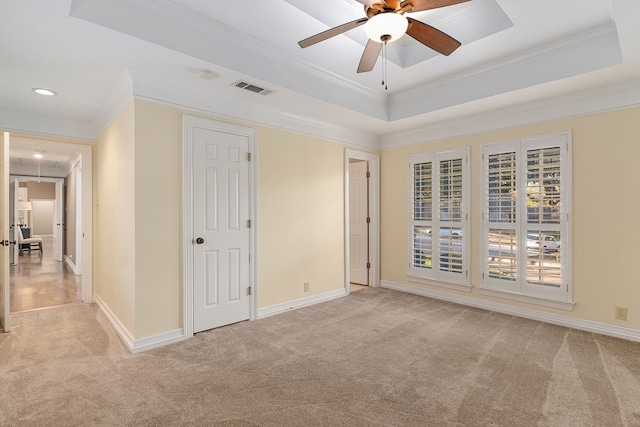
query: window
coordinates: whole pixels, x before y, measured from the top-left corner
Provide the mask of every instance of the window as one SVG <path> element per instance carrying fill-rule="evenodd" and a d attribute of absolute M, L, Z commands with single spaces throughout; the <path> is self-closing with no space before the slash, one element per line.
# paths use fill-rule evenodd
<path fill-rule="evenodd" d="M 484 177 L 483 196 L 484 203 L 483 214 L 484 260 L 483 289 L 531 298 L 515 298 L 538 303 L 540 299 L 570 301 L 569 212 L 569 203 L 571 199 L 570 132 L 535 138 L 483 146 Z M 568 306 L 560 304 L 558 308 L 567 308 Z"/>
<path fill-rule="evenodd" d="M 468 216 L 467 184 L 468 168 L 468 147 L 454 151 L 422 153 L 410 156 L 409 188 L 410 192 L 409 250 L 410 254 L 409 277 L 420 282 L 468 290 L 468 234 L 467 230 Z"/>

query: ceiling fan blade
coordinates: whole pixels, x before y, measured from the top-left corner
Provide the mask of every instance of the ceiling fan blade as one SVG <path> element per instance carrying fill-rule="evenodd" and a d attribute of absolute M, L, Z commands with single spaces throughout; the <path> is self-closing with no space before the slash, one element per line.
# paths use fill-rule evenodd
<path fill-rule="evenodd" d="M 360 19 L 349 22 L 330 29 L 320 33 L 298 42 L 301 48 L 305 48 L 312 45 L 328 39 L 343 33 L 359 26 L 363 24 L 368 21 L 368 18 L 360 18 Z"/>
<path fill-rule="evenodd" d="M 371 40 L 369 40 L 365 48 L 358 67 L 357 73 L 368 72 L 372 70 L 379 56 L 380 52 L 382 48 L 382 43 L 378 43 Z"/>
<path fill-rule="evenodd" d="M 430 48 L 444 55 L 448 56 L 462 44 L 452 37 L 441 31 L 431 26 L 411 18 L 408 18 L 409 26 L 407 34 L 416 40 Z"/>
<path fill-rule="evenodd" d="M 408 0 L 407 3 L 411 3 L 413 6 L 412 12 L 427 10 L 449 6 L 469 1 L 470 0 Z"/>

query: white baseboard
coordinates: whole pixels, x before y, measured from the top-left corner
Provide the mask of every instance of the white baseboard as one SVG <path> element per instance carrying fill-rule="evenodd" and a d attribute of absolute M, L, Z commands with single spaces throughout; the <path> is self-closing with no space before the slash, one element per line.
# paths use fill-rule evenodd
<path fill-rule="evenodd" d="M 118 335 L 130 352 L 135 353 L 139 353 L 163 346 L 175 343 L 184 340 L 185 338 L 183 329 L 178 329 L 166 332 L 156 335 L 139 339 L 135 339 L 128 329 L 122 324 L 100 297 L 100 296 L 94 293 L 94 300 L 98 306 L 105 315 Z"/>
<path fill-rule="evenodd" d="M 102 311 L 105 315 L 121 339 L 130 351 L 133 352 L 134 344 L 134 340 L 133 336 L 123 324 L 119 320 L 112 312 L 106 304 L 100 297 L 100 296 L 94 293 L 94 300 L 98 306 Z"/>
<path fill-rule="evenodd" d="M 134 347 L 131 353 L 139 353 L 185 340 L 184 331 L 182 328 L 170 331 L 159 334 L 135 340 L 134 343 Z"/>
<path fill-rule="evenodd" d="M 77 268 L 76 266 L 69 257 L 68 255 L 65 255 L 64 258 L 65 263 L 69 266 L 75 275 L 81 275 L 81 273 Z"/>
<path fill-rule="evenodd" d="M 258 309 L 258 319 L 260 319 L 274 315 L 324 302 L 346 296 L 346 289 L 342 288 L 337 290 L 332 291 L 321 294 L 303 298 L 275 305 Z"/>
<path fill-rule="evenodd" d="M 553 324 L 628 340 L 638 342 L 640 342 L 640 331 L 635 329 L 626 328 L 572 317 L 504 304 L 472 297 L 407 285 L 383 280 L 380 285 L 381 287 L 414 294 L 492 311 L 516 316 Z"/>

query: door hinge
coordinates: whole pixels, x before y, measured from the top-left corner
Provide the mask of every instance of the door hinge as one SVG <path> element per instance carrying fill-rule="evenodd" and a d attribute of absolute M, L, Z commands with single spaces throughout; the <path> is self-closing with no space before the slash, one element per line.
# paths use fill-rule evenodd
<path fill-rule="evenodd" d="M 485 277 L 485 275 L 483 272 L 482 274 L 482 279 L 486 278 Z"/>
<path fill-rule="evenodd" d="M 370 178 L 371 176 L 371 174 L 368 170 L 366 173 L 366 178 Z"/>
<path fill-rule="evenodd" d="M 371 218 L 369 217 L 366 218 L 366 222 L 367 224 L 371 223 Z"/>
<path fill-rule="evenodd" d="M 248 287 L 247 290 L 247 295 L 250 296 L 252 295 L 252 287 Z"/>
<path fill-rule="evenodd" d="M 248 161 L 252 161 L 252 154 L 253 153 L 249 152 L 247 154 L 247 159 Z"/>
<path fill-rule="evenodd" d="M 250 219 L 248 220 L 247 221 L 247 226 L 248 228 L 252 228 L 252 220 Z"/>
<path fill-rule="evenodd" d="M 371 267 L 371 263 L 369 262 L 367 262 L 366 267 L 368 269 L 372 268 Z"/>

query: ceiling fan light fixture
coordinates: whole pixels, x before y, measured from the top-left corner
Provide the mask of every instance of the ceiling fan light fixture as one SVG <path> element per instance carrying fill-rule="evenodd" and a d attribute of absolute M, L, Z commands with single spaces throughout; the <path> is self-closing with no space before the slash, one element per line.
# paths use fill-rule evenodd
<path fill-rule="evenodd" d="M 369 19 L 365 26 L 365 31 L 368 37 L 373 41 L 380 43 L 384 41 L 391 42 L 398 40 L 406 33 L 408 26 L 408 20 L 403 15 L 391 12 L 387 12 L 383 13 L 380 13 Z"/>

